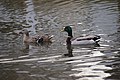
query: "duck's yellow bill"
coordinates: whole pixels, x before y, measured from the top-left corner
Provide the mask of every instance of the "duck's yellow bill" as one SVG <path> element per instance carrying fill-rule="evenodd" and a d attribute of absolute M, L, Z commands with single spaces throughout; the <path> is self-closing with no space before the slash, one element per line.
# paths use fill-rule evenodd
<path fill-rule="evenodd" d="M 64 28 L 66 27 L 63 27 L 61 31 L 62 32 L 64 32 Z"/>

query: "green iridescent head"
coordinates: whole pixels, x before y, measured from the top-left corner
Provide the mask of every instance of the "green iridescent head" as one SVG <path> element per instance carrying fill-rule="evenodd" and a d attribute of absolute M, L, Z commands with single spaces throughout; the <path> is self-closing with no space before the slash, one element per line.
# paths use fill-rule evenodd
<path fill-rule="evenodd" d="M 72 28 L 70 26 L 66 26 L 63 28 L 63 32 L 64 31 L 68 33 L 68 36 L 73 37 L 72 32 Z"/>

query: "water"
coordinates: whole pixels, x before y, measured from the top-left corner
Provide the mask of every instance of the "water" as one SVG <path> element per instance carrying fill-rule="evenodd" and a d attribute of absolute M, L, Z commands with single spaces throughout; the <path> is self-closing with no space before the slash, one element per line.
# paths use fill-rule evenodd
<path fill-rule="evenodd" d="M 0 80 L 120 80 L 120 67 L 119 63 L 120 63 L 119 57 L 120 49 L 120 11 L 120 0 L 11 0 L 0 0 Z M 101 36 L 102 38 L 100 42 L 100 46 L 66 46 L 65 44 L 64 46 L 67 34 L 59 31 L 63 28 L 61 27 L 68 25 L 73 25 L 73 33 L 74 37 L 91 34 L 96 34 Z M 27 29 L 33 31 L 29 34 L 33 35 L 36 34 L 41 34 L 48 33 L 55 36 L 53 39 L 55 43 L 42 45 L 29 44 L 25 44 L 21 41 L 23 36 L 15 33 L 23 29 Z M 62 56 L 64 55 L 68 55 L 69 52 L 72 57 Z"/>

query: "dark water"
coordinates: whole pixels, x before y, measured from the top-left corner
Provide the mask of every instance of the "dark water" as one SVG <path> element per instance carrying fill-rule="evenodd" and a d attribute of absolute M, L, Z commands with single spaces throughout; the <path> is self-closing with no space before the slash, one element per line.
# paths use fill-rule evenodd
<path fill-rule="evenodd" d="M 0 80 L 120 80 L 120 0 L 0 0 Z M 68 25 L 74 25 L 73 29 L 74 37 L 86 34 L 96 34 L 101 36 L 102 38 L 100 42 L 100 47 L 94 46 L 75 46 L 71 47 L 64 45 L 67 34 L 60 32 L 63 26 Z M 32 31 L 31 35 L 35 34 L 39 34 L 48 33 L 56 36 L 53 39 L 55 43 L 43 45 L 27 44 L 22 43 L 22 36 L 14 33 L 25 28 Z M 67 54 L 68 52 L 72 53 L 73 57 L 65 57 L 61 55 Z"/>

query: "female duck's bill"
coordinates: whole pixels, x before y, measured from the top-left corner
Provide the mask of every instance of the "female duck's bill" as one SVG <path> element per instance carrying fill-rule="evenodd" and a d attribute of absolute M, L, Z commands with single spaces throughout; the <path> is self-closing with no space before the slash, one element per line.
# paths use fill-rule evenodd
<path fill-rule="evenodd" d="M 97 35 L 91 35 L 85 36 L 74 38 L 73 37 L 72 32 L 72 28 L 70 26 L 66 26 L 65 28 L 64 26 L 62 31 L 64 31 L 68 33 L 68 37 L 71 37 L 71 44 L 74 45 L 85 45 L 98 44 L 98 42 L 101 40 L 99 40 L 101 37 Z"/>

